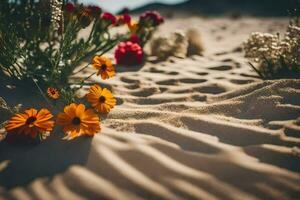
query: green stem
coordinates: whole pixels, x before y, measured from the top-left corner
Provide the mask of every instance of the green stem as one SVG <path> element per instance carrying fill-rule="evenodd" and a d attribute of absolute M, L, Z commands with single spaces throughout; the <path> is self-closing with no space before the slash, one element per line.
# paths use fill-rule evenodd
<path fill-rule="evenodd" d="M 45 100 L 50 107 L 54 107 L 53 106 L 49 100 L 47 98 L 42 90 L 39 86 L 37 82 L 35 81 L 33 77 L 30 78 L 33 80 L 33 81 L 35 85 L 39 91 L 41 95 Z"/>
<path fill-rule="evenodd" d="M 80 86 L 77 90 L 81 89 L 83 86 L 85 81 L 92 77 L 92 76 L 96 74 L 96 72 L 93 73 L 89 76 L 82 80 L 80 84 L 79 83 Z"/>
<path fill-rule="evenodd" d="M 96 25 L 96 24 L 98 20 L 95 20 L 93 25 L 91 31 L 87 40 L 87 43 L 89 43 L 91 39 L 95 29 Z"/>
<path fill-rule="evenodd" d="M 61 60 L 64 49 L 66 45 L 65 42 L 66 44 L 66 40 L 65 38 L 69 37 L 69 34 L 72 34 L 77 31 L 75 31 L 76 27 L 73 27 L 74 25 L 75 24 L 71 24 L 69 29 L 68 27 L 67 30 L 64 35 L 63 33 L 62 35 L 60 43 L 61 45 L 59 49 L 58 53 L 53 70 L 54 72 L 58 67 L 59 63 Z M 52 74 L 53 76 L 53 73 Z"/>
<path fill-rule="evenodd" d="M 88 64 L 78 71 L 73 73 L 73 75 L 75 75 L 84 70 L 91 64 L 89 62 Z"/>
<path fill-rule="evenodd" d="M 249 64 L 252 68 L 260 77 L 260 78 L 265 79 L 265 76 L 253 65 L 250 61 Z"/>

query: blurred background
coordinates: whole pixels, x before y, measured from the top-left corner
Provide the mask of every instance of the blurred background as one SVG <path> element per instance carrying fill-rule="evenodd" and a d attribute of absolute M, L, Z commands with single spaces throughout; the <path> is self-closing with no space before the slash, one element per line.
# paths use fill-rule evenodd
<path fill-rule="evenodd" d="M 144 6 L 148 4 L 155 3 L 161 3 L 169 5 L 181 3 L 188 1 L 186 0 L 129 0 L 127 1 L 121 0 L 80 0 L 78 1 L 85 4 L 93 4 L 101 6 L 104 10 L 106 10 L 110 12 L 116 13 L 123 9 L 123 8 L 136 9 L 136 8 Z"/>
<path fill-rule="evenodd" d="M 169 10 L 178 11 L 181 13 L 193 14 L 212 15 L 220 15 L 236 13 L 240 15 L 270 16 L 287 16 L 288 14 L 287 10 L 298 8 L 300 4 L 300 0 L 130 0 L 126 1 L 122 0 L 78 0 L 78 2 L 86 4 L 92 4 L 100 6 L 105 10 L 114 13 L 120 12 L 123 8 L 127 8 L 136 12 L 140 12 L 151 9 L 156 10 L 163 11 L 167 9 Z"/>

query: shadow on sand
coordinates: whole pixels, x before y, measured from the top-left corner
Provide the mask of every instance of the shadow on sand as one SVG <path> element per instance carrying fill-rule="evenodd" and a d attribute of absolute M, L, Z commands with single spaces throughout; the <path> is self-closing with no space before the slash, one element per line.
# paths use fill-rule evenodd
<path fill-rule="evenodd" d="M 10 189 L 19 186 L 24 186 L 28 184 L 33 180 L 39 177 L 47 177 L 51 178 L 57 174 L 64 171 L 73 165 L 81 165 L 85 164 L 89 153 L 92 138 L 81 138 L 71 141 L 62 140 L 62 133 L 60 136 L 56 130 L 48 139 L 41 144 L 36 145 L 14 144 L 10 144 L 6 142 L 0 142 L 0 167 L 0 186 Z M 19 175 L 23 173 L 23 177 Z"/>

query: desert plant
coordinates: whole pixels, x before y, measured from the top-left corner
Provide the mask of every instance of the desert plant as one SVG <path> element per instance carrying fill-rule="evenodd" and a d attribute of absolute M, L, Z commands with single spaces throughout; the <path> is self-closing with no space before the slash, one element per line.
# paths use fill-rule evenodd
<path fill-rule="evenodd" d="M 61 89 L 62 96 L 67 98 L 73 95 L 66 94 L 74 90 L 70 88 L 69 77 L 75 73 L 75 68 L 79 66 L 82 61 L 94 55 L 102 55 L 114 47 L 125 36 L 119 35 L 111 35 L 109 30 L 112 25 L 111 21 L 101 17 L 101 10 L 81 5 L 67 4 L 60 0 L 51 0 L 50 2 L 46 0 L 35 1 L 27 0 L 20 1 L 7 1 L 1 6 L 0 23 L 0 54 L 1 82 L 6 84 L 17 85 L 32 83 L 38 84 L 42 89 L 53 86 Z M 91 24 L 92 28 L 88 32 L 88 38 L 81 37 L 80 31 L 87 28 Z M 73 84 L 73 86 L 80 87 L 84 84 L 84 80 Z"/>
<path fill-rule="evenodd" d="M 300 25 L 299 18 L 292 18 L 285 34 L 282 39 L 279 34 L 275 35 L 268 33 L 252 33 L 249 39 L 244 43 L 245 57 L 249 58 L 257 64 L 257 68 L 254 64 L 250 63 L 250 65 L 257 73 L 262 79 L 269 79 L 292 78 L 300 78 Z"/>
<path fill-rule="evenodd" d="M 12 85 L 18 87 L 26 86 L 35 87 L 52 108 L 57 100 L 64 100 L 65 109 L 57 115 L 57 124 L 62 126 L 67 139 L 72 139 L 81 136 L 92 136 L 100 132 L 100 118 L 96 112 L 106 114 L 116 105 L 117 101 L 111 91 L 96 84 L 89 87 L 89 92 L 85 94 L 86 100 L 76 97 L 76 92 L 85 85 L 87 80 L 94 75 L 100 76 L 103 80 L 114 77 L 116 73 L 113 61 L 109 58 L 103 55 L 120 42 L 119 47 L 123 47 L 121 41 L 127 41 L 137 30 L 145 30 L 140 36 L 143 45 L 149 38 L 149 33 L 163 20 L 158 14 L 152 12 L 142 15 L 139 24 L 133 22 L 128 14 L 117 17 L 110 13 L 104 12 L 97 6 L 87 6 L 75 4 L 64 0 L 4 0 L 0 8 L 0 80 L 2 85 Z M 46 138 L 54 128 L 55 122 L 52 114 L 54 110 L 30 108 L 23 111 L 13 110 L 12 117 L 0 127 L 0 134 L 4 126 L 9 141 L 28 139 L 36 141 L 40 141 Z M 132 59 L 131 54 L 136 53 L 139 64 L 143 58 L 142 48 L 138 44 L 127 42 L 131 48 L 121 53 L 118 58 L 122 55 L 123 60 Z M 94 72 L 78 80 L 71 80 L 70 78 L 90 66 L 94 66 Z M 126 24 L 130 28 L 127 34 L 111 34 L 111 28 Z M 86 59 L 91 59 L 86 66 L 80 66 Z M 84 29 L 87 36 L 83 37 L 81 33 Z"/>

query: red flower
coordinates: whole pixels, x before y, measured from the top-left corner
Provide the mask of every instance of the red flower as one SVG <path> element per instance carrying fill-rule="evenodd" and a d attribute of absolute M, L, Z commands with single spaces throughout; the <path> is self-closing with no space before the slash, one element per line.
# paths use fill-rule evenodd
<path fill-rule="evenodd" d="M 140 17 L 140 21 L 141 23 L 145 23 L 146 22 L 147 24 L 148 20 L 153 26 L 157 26 L 165 21 L 164 20 L 163 18 L 158 12 L 154 11 L 147 11 L 143 13 Z"/>
<path fill-rule="evenodd" d="M 131 18 L 129 14 L 125 13 L 123 16 L 123 20 L 125 24 L 126 22 L 126 24 L 130 22 L 131 20 Z"/>
<path fill-rule="evenodd" d="M 80 14 L 79 12 L 79 21 L 84 29 L 85 28 L 88 26 L 89 26 L 93 19 L 91 15 L 91 10 L 87 8 L 86 8 L 82 10 Z"/>
<path fill-rule="evenodd" d="M 130 42 L 132 41 L 128 41 L 126 42 L 122 42 L 118 45 L 116 50 L 115 51 L 115 57 L 117 64 L 123 65 L 127 65 L 127 66 L 131 65 L 135 65 L 140 64 L 143 62 L 143 51 L 139 44 L 135 43 Z"/>
<path fill-rule="evenodd" d="M 129 14 L 123 14 L 125 15 L 121 15 L 117 16 L 117 21 L 115 25 L 118 26 L 118 25 L 129 24 L 131 20 L 131 18 Z"/>
<path fill-rule="evenodd" d="M 91 10 L 92 15 L 95 17 L 99 15 L 101 15 L 99 14 L 103 11 L 102 10 L 99 6 L 90 5 L 89 4 L 88 9 Z"/>
<path fill-rule="evenodd" d="M 116 18 L 114 15 L 108 12 L 106 12 L 102 14 L 102 19 L 106 21 L 109 21 L 111 25 L 112 24 L 115 24 L 117 19 Z"/>
<path fill-rule="evenodd" d="M 133 43 L 138 43 L 139 45 L 140 41 L 140 37 L 139 39 L 138 35 L 134 34 L 132 34 L 130 38 L 130 41 Z"/>
<path fill-rule="evenodd" d="M 74 4 L 72 3 L 67 3 L 65 6 L 66 11 L 70 13 L 73 13 L 74 12 L 76 8 Z"/>

